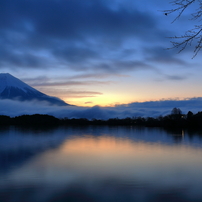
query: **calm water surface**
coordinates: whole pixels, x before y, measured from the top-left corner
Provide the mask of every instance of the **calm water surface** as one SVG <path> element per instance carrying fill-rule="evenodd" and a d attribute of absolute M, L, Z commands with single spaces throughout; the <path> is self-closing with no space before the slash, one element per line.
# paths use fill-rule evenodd
<path fill-rule="evenodd" d="M 202 201 L 202 135 L 198 133 L 193 133 L 186 131 L 166 131 L 162 129 L 151 128 L 115 127 L 73 127 L 49 129 L 36 129 L 34 130 L 11 127 L 9 128 L 0 129 L 0 201 L 3 202 L 112 202 L 131 202 L 135 201 L 140 202 L 179 202 Z"/>

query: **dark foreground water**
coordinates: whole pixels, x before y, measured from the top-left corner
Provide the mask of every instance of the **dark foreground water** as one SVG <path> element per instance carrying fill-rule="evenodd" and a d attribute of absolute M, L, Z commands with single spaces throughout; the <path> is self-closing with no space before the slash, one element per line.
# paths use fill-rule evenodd
<path fill-rule="evenodd" d="M 202 135 L 190 133 L 186 131 L 166 131 L 162 129 L 156 129 L 125 127 L 87 127 L 79 128 L 74 127 L 50 129 L 23 129 L 12 127 L 10 128 L 0 129 L 0 202 L 135 202 L 181 202 L 202 201 Z"/>

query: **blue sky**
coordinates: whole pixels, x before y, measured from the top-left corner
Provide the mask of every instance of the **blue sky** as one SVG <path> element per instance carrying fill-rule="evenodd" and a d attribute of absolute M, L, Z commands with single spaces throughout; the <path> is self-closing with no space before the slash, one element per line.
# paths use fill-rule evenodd
<path fill-rule="evenodd" d="M 189 47 L 179 54 L 177 49 L 165 50 L 171 46 L 169 37 L 183 34 L 187 29 L 191 29 L 196 22 L 190 20 L 190 13 L 196 8 L 195 4 L 189 8 L 179 20 L 171 24 L 177 14 L 164 15 L 161 11 L 173 8 L 169 0 L 144 0 L 138 1 L 128 0 L 25 0 L 0 0 L 0 66 L 2 74 L 7 72 L 46 94 L 59 97 L 70 104 L 87 107 L 96 105 L 105 106 L 151 101 L 184 99 L 196 97 L 201 97 L 202 75 L 200 53 L 192 60 L 194 46 Z"/>

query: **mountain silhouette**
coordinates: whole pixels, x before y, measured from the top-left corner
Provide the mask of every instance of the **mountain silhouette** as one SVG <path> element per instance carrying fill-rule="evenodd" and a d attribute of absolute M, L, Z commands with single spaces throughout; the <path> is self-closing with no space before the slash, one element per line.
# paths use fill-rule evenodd
<path fill-rule="evenodd" d="M 62 100 L 56 97 L 49 96 L 37 90 L 8 73 L 0 73 L 0 99 L 8 99 L 22 101 L 33 101 L 31 100 L 47 102 L 48 104 L 61 106 L 65 106 L 69 105 Z"/>

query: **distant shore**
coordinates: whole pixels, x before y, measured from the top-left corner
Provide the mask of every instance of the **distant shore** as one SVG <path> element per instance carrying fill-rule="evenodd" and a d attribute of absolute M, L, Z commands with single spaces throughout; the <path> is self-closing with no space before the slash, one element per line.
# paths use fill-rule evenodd
<path fill-rule="evenodd" d="M 90 120 L 85 118 L 62 118 L 60 119 L 53 116 L 44 114 L 24 115 L 13 117 L 6 116 L 4 115 L 0 115 L 0 126 L 16 125 L 29 126 L 48 126 L 71 125 L 119 125 L 138 126 L 155 127 L 178 128 L 202 128 L 202 111 L 195 114 L 189 111 L 186 115 L 181 113 L 181 111 L 176 111 L 173 109 L 171 114 L 164 116 L 160 116 L 156 118 L 150 117 L 144 118 L 146 117 L 129 117 L 122 119 L 117 118 L 113 118 L 106 120 L 94 119 Z"/>

